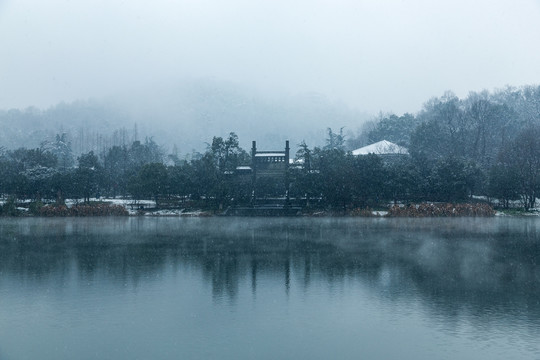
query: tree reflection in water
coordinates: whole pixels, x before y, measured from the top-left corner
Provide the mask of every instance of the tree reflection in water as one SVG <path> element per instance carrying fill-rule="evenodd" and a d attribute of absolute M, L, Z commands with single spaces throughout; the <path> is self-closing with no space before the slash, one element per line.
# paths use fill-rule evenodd
<path fill-rule="evenodd" d="M 156 219 L 123 218 L 119 219 L 3 219 L 0 223 L 0 279 L 11 277 L 28 286 L 43 283 L 61 288 L 70 276 L 76 275 L 79 279 L 90 283 L 100 276 L 118 285 L 137 287 L 138 283 L 158 278 L 169 268 L 185 267 L 201 272 L 205 281 L 211 285 L 214 300 L 226 299 L 234 303 L 240 288 L 246 278 L 254 297 L 261 277 L 281 278 L 287 295 L 293 285 L 308 290 L 314 281 L 324 281 L 330 286 L 337 286 L 347 279 L 358 281 L 379 294 L 381 301 L 402 301 L 408 298 L 420 298 L 435 316 L 444 316 L 450 320 L 465 311 L 481 321 L 489 321 L 492 316 L 525 317 L 540 325 L 540 235 L 538 222 L 534 219 L 244 219 L 219 218 L 197 219 L 160 218 Z"/>

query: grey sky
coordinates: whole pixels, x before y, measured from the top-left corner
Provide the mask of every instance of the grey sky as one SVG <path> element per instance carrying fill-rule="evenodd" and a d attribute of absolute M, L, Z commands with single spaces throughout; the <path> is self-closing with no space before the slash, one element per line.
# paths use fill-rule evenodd
<path fill-rule="evenodd" d="M 341 0 L 177 0 L 0 0 L 0 108 L 25 107 L 31 105 L 42 107 L 79 98 L 100 97 L 162 82 L 202 77 L 230 81 L 267 91 L 293 94 L 308 92 L 321 93 L 336 101 L 342 101 L 356 108 L 374 113 L 379 111 L 416 112 L 426 100 L 449 89 L 464 97 L 470 90 L 494 89 L 509 85 L 540 84 L 540 2 L 536 0 L 501 1 L 497 0 L 455 1 L 385 0 L 381 1 Z"/>

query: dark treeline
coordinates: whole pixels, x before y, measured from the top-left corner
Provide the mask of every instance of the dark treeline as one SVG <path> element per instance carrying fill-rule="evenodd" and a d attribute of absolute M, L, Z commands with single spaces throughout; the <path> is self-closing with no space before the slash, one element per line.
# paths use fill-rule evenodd
<path fill-rule="evenodd" d="M 540 87 L 526 87 L 490 93 L 472 93 L 463 100 L 450 93 L 429 101 L 417 115 L 408 114 L 383 116 L 364 128 L 359 135 L 346 137 L 329 129 L 325 145 L 311 148 L 305 143 L 298 144 L 295 161 L 289 168 L 290 198 L 312 207 L 343 209 L 378 206 L 392 202 L 410 202 L 431 201 L 460 202 L 473 200 L 473 195 L 499 200 L 502 206 L 508 207 L 513 200 L 520 200 L 524 208 L 533 208 L 540 186 Z M 238 166 L 251 164 L 251 157 L 239 144 L 237 134 L 232 133 L 226 138 L 214 137 L 204 153 L 195 153 L 183 159 L 175 151 L 167 155 L 152 139 L 111 146 L 98 153 L 91 151 L 75 156 L 66 135 L 57 135 L 54 141 L 49 141 L 34 149 L 0 150 L 0 194 L 9 199 L 3 207 L 4 214 L 14 213 L 17 200 L 30 199 L 35 205 L 48 200 L 61 203 L 68 198 L 89 200 L 94 197 L 123 197 L 135 199 L 154 199 L 158 204 L 172 201 L 195 204 L 202 207 L 220 209 L 237 204 L 248 204 L 252 200 L 253 188 L 249 177 L 239 175 L 236 170 Z M 347 150 L 362 144 L 372 143 L 383 139 L 392 141 L 409 149 L 410 155 L 379 156 L 375 155 L 355 156 Z M 284 186 L 258 181 L 257 197 L 285 196 Z"/>

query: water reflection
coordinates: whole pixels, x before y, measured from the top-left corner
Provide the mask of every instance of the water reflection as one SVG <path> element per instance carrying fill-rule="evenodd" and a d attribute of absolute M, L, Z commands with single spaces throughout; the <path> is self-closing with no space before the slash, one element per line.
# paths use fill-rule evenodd
<path fill-rule="evenodd" d="M 281 281 L 286 295 L 296 286 L 307 292 L 314 282 L 338 288 L 348 281 L 357 281 L 378 295 L 381 301 L 393 302 L 420 301 L 436 317 L 444 317 L 450 325 L 465 314 L 483 324 L 502 317 L 512 321 L 523 318 L 538 329 L 540 322 L 540 272 L 538 264 L 540 257 L 540 222 L 535 219 L 235 219 L 126 218 L 122 219 L 1 219 L 0 224 L 0 289 L 8 278 L 27 287 L 42 285 L 64 288 L 73 276 L 79 281 L 90 284 L 98 278 L 105 279 L 119 287 L 136 288 L 140 282 L 150 282 L 161 277 L 168 269 L 186 267 L 201 273 L 205 282 L 211 285 L 214 301 L 226 300 L 234 304 L 240 288 L 247 282 L 253 295 L 257 296 L 259 278 L 268 277 Z"/>

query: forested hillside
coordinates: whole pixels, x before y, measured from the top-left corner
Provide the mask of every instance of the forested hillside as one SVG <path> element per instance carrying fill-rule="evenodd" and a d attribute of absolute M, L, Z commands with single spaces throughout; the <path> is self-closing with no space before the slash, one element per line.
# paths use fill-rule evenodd
<path fill-rule="evenodd" d="M 154 138 L 162 146 L 170 151 L 174 147 L 185 156 L 193 151 L 203 151 L 212 136 L 226 136 L 231 130 L 238 134 L 244 146 L 248 146 L 252 140 L 257 140 L 262 146 L 269 147 L 282 143 L 287 139 L 296 144 L 304 139 L 310 143 L 323 143 L 327 126 L 334 127 L 346 126 L 348 130 L 355 128 L 368 119 L 368 115 L 339 104 L 333 103 L 322 95 L 312 94 L 294 96 L 261 94 L 252 89 L 240 87 L 234 84 L 199 80 L 132 92 L 105 100 L 92 100 L 59 104 L 48 109 L 10 109 L 0 110 L 0 146 L 10 149 L 21 147 L 34 148 L 40 146 L 42 141 L 53 141 L 56 135 L 65 133 L 76 155 L 90 151 L 101 153 L 111 146 L 130 145 L 133 141 Z"/>
<path fill-rule="evenodd" d="M 62 103 L 45 110 L 34 108 L 28 108 L 23 110 L 13 109 L 0 111 L 0 146 L 9 149 L 16 149 L 20 147 L 34 148 L 42 146 L 42 142 L 54 141 L 57 134 L 64 134 L 71 144 L 72 151 L 76 154 L 91 151 L 102 151 L 106 148 L 115 145 L 127 144 L 135 140 L 138 136 L 135 122 L 123 111 L 110 103 L 94 101 L 80 101 L 68 104 Z"/>
<path fill-rule="evenodd" d="M 429 99 L 417 114 L 390 115 L 380 115 L 376 120 L 366 123 L 357 136 L 351 136 L 348 140 L 349 147 L 353 148 L 358 145 L 364 145 L 385 139 L 406 147 L 411 147 L 413 152 L 428 159 L 436 159 L 442 156 L 450 156 L 467 157 L 487 166 L 493 163 L 500 150 L 523 129 L 540 123 L 540 86 L 526 86 L 519 88 L 510 87 L 492 92 L 484 91 L 480 93 L 471 92 L 466 98 L 461 99 L 451 92 L 447 92 L 442 97 Z"/>

